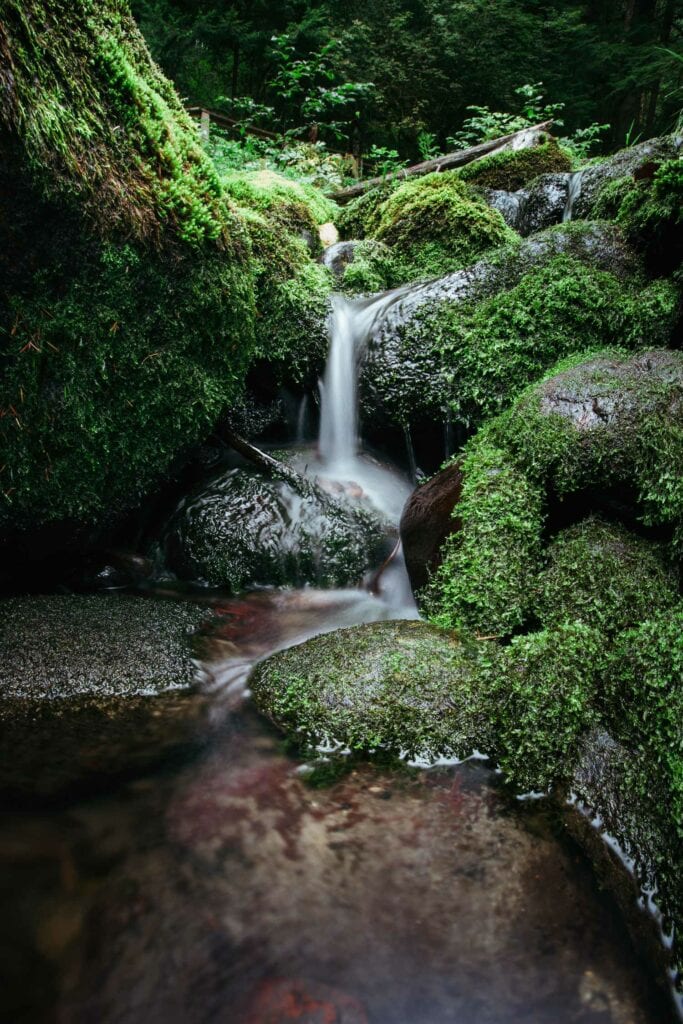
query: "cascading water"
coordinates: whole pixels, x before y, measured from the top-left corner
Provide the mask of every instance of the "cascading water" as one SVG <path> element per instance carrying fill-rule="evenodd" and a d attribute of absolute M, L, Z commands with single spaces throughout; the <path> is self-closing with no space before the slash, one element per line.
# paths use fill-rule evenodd
<path fill-rule="evenodd" d="M 563 223 L 571 221 L 575 204 L 581 193 L 582 183 L 584 172 L 578 171 L 569 175 L 567 197 L 562 219 Z"/>

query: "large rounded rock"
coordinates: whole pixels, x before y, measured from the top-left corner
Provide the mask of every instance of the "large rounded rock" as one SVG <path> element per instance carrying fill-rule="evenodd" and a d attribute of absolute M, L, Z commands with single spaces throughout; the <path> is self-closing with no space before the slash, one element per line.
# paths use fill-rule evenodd
<path fill-rule="evenodd" d="M 475 698 L 496 652 L 470 638 L 460 637 L 416 620 L 367 624 L 316 637 L 299 646 L 277 654 L 258 665 L 248 681 L 256 706 L 281 728 L 296 735 L 304 744 L 334 744 L 360 750 L 384 748 L 430 757 L 445 754 L 465 756 L 486 745 L 489 728 L 482 702 Z"/>
<path fill-rule="evenodd" d="M 672 136 L 648 140 L 614 154 L 605 160 L 590 165 L 577 173 L 575 182 L 576 192 L 571 211 L 573 218 L 587 218 L 595 215 L 594 206 L 602 189 L 610 182 L 626 176 L 632 177 L 639 174 L 646 166 L 675 158 L 680 151 L 682 138 Z"/>
<path fill-rule="evenodd" d="M 559 533 L 547 550 L 548 565 L 539 577 L 537 585 L 536 614 L 544 625 L 558 624 L 564 621 L 580 621 L 611 634 L 637 624 L 657 610 L 672 606 L 679 599 L 678 575 L 667 562 L 662 545 L 636 536 L 617 524 L 591 518 Z"/>
<path fill-rule="evenodd" d="M 51 596 L 8 599 L 1 603 L 0 644 L 4 653 L 0 667 L 0 790 L 42 798 L 72 785 L 92 784 L 118 774 L 139 771 L 174 750 L 197 741 L 205 723 L 205 700 L 194 690 L 198 667 L 193 658 L 188 636 L 207 615 L 207 609 L 140 598 Z"/>
<path fill-rule="evenodd" d="M 400 533 L 406 566 L 413 591 L 419 591 L 427 584 L 430 572 L 437 568 L 440 560 L 439 553 L 447 537 L 460 527 L 453 515 L 453 510 L 460 499 L 462 487 L 462 472 L 459 463 L 453 463 L 442 470 L 429 480 L 414 490 L 405 505 L 400 522 Z"/>
<path fill-rule="evenodd" d="M 232 469 L 216 478 L 200 491 L 182 502 L 172 520 L 166 538 L 166 550 L 171 566 L 180 576 L 231 589 L 235 593 L 248 586 L 315 583 L 330 586 L 356 583 L 383 553 L 383 538 L 378 523 L 369 513 L 333 499 L 304 481 L 298 487 L 292 480 L 268 479 L 249 469 Z"/>

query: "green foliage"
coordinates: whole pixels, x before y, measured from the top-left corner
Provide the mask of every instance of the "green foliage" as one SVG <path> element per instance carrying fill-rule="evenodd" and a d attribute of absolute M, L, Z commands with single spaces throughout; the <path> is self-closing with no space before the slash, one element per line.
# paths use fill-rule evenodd
<path fill-rule="evenodd" d="M 679 604 L 675 609 L 655 612 L 637 627 L 621 634 L 610 657 L 607 679 L 606 705 L 611 729 L 630 749 L 643 755 L 664 787 L 664 805 L 656 808 L 669 826 L 673 826 L 680 840 L 683 836 L 683 606 Z"/>
<path fill-rule="evenodd" d="M 636 183 L 631 175 L 625 175 L 621 177 L 609 179 L 601 186 L 591 210 L 591 216 L 596 219 L 603 220 L 615 220 L 618 215 L 622 202 L 628 193 L 636 188 Z"/>
<path fill-rule="evenodd" d="M 519 150 L 508 150 L 474 161 L 458 171 L 459 177 L 470 184 L 485 188 L 515 191 L 522 188 L 541 174 L 570 171 L 572 166 L 571 158 L 556 140 L 551 139 L 539 145 Z"/>
<path fill-rule="evenodd" d="M 471 192 L 453 171 L 404 181 L 383 203 L 379 212 L 381 220 L 375 237 L 393 246 L 396 253 L 407 265 L 409 277 L 436 277 L 470 263 L 482 252 L 507 240 L 511 235 L 500 214 Z"/>
<path fill-rule="evenodd" d="M 269 170 L 254 172 L 232 173 L 223 179 L 225 190 L 237 204 L 264 214 L 276 226 L 289 234 L 298 235 L 304 232 L 308 233 L 311 244 L 319 248 L 318 227 L 322 224 L 334 220 L 337 207 L 315 187 L 305 182 L 295 181 Z"/>
<path fill-rule="evenodd" d="M 359 240 L 374 236 L 379 229 L 381 220 L 381 209 L 384 202 L 399 186 L 399 182 L 392 180 L 381 184 L 365 192 L 355 199 L 343 206 L 337 216 L 336 222 L 340 235 L 344 239 Z"/>
<path fill-rule="evenodd" d="M 551 626 L 567 620 L 579 621 L 610 635 L 636 625 L 660 609 L 666 609 L 676 602 L 679 590 L 677 577 L 665 560 L 661 546 L 633 535 L 620 526 L 591 518 L 560 533 L 547 549 L 548 566 L 539 576 L 536 589 L 535 611 L 544 626 Z"/>
<path fill-rule="evenodd" d="M 207 433 L 227 404 L 237 396 L 253 345 L 250 279 L 221 254 L 169 259 L 110 242 L 95 255 L 84 249 L 80 261 L 73 251 L 33 278 L 30 294 L 11 299 L 10 320 L 14 328 L 1 339 L 5 368 L 0 406 L 14 406 L 17 416 L 0 418 L 1 483 L 5 507 L 0 517 L 24 526 L 67 517 L 87 521 L 128 506 L 151 488 L 183 449 Z"/>
<path fill-rule="evenodd" d="M 518 790 L 543 790 L 566 777 L 576 759 L 580 738 L 597 719 L 595 701 L 605 657 L 605 640 L 601 633 L 579 622 L 561 624 L 553 629 L 514 638 L 501 653 L 498 682 L 493 700 L 497 719 L 496 736 L 500 767 Z"/>
<path fill-rule="evenodd" d="M 382 243 L 368 239 L 358 243 L 354 250 L 353 259 L 344 272 L 339 290 L 350 295 L 366 294 L 386 290 L 399 283 L 402 277 L 402 270 L 390 248 Z"/>
<path fill-rule="evenodd" d="M 467 107 L 469 114 L 465 119 L 460 130 L 447 139 L 447 144 L 454 149 L 466 149 L 479 143 L 504 136 L 550 120 L 555 120 L 555 124 L 563 124 L 556 119 L 558 114 L 564 107 L 564 103 L 547 104 L 542 93 L 542 81 L 534 84 L 525 84 L 515 89 L 517 112 L 491 111 L 487 105 L 472 105 Z"/>
<path fill-rule="evenodd" d="M 474 304 L 444 303 L 419 318 L 415 329 L 435 348 L 444 367 L 445 393 L 453 419 L 468 427 L 504 409 L 524 388 L 558 360 L 574 352 L 612 343 L 634 348 L 667 344 L 678 317 L 679 301 L 677 289 L 665 281 L 645 285 L 638 279 L 622 281 L 607 271 L 596 270 L 570 255 L 557 255 L 542 266 L 530 270 L 517 285 Z"/>
<path fill-rule="evenodd" d="M 543 521 L 541 493 L 523 474 L 510 467 L 504 453 L 487 442 L 486 437 L 476 437 L 467 445 L 462 463 L 463 481 L 461 498 L 454 512 L 460 527 L 448 537 L 442 550 L 442 562 L 427 587 L 423 600 L 430 620 L 443 627 L 470 629 L 485 635 L 507 635 L 524 624 L 530 610 L 533 583 L 540 568 L 540 538 Z"/>

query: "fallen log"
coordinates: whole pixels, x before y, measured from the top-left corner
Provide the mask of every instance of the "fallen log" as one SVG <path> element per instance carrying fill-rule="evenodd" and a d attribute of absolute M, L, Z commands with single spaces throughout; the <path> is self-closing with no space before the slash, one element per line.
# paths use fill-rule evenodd
<path fill-rule="evenodd" d="M 335 202 L 343 204 L 359 196 L 369 189 L 385 182 L 460 167 L 496 152 L 514 148 L 525 148 L 537 144 L 541 135 L 554 123 L 550 120 L 492 140 L 484 142 L 472 147 L 440 156 L 383 176 L 372 178 L 344 188 L 330 196 Z"/>

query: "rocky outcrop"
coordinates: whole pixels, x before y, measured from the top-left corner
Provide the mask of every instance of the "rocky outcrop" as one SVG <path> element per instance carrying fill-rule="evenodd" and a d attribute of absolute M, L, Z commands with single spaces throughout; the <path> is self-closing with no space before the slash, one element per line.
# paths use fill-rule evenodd
<path fill-rule="evenodd" d="M 207 728 L 205 699 L 196 692 L 197 668 L 188 636 L 208 616 L 205 608 L 140 598 L 55 596 L 16 598 L 0 601 L 0 638 L 3 654 L 0 670 L 0 788 L 7 796 L 39 798 L 67 790 L 104 784 L 114 776 L 140 772 L 174 751 L 199 742 Z"/>
<path fill-rule="evenodd" d="M 359 582 L 364 572 L 380 560 L 383 550 L 383 535 L 378 522 L 368 513 L 329 496 L 302 479 L 299 484 L 294 473 L 286 479 L 269 478 L 249 469 L 233 469 L 221 474 L 197 492 L 181 502 L 168 527 L 165 546 L 170 565 L 182 577 L 228 588 L 235 593 L 249 586 L 318 584 L 332 586 Z"/>

